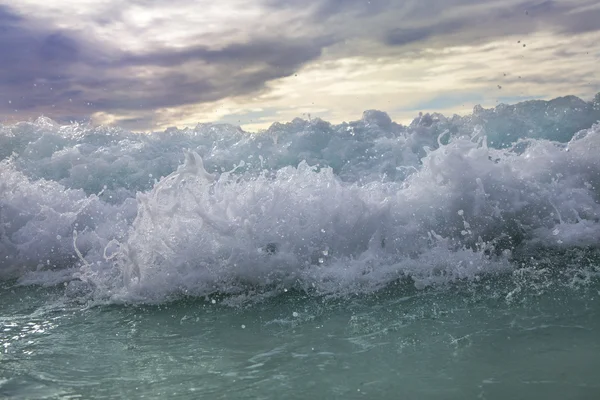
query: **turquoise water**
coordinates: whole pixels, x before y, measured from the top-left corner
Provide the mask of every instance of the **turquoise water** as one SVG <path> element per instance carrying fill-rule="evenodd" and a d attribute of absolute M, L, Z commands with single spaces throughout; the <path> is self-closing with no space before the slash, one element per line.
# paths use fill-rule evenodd
<path fill-rule="evenodd" d="M 289 292 L 262 302 L 234 307 L 221 304 L 223 299 L 185 299 L 157 306 L 87 305 L 67 302 L 61 289 L 20 287 L 6 282 L 1 289 L 0 322 L 0 397 L 11 399 L 131 398 L 218 399 L 364 399 L 595 399 L 600 397 L 600 284 L 594 279 L 568 285 L 544 271 L 525 270 L 485 281 L 419 291 L 409 284 L 398 283 L 374 294 L 335 299 Z"/>
<path fill-rule="evenodd" d="M 568 95 L 549 101 L 533 101 L 486 110 L 477 106 L 469 116 L 420 115 L 408 127 L 394 123 L 385 112 L 367 110 L 360 120 L 336 125 L 316 118 L 274 125 L 263 133 L 248 133 L 235 126 L 202 124 L 195 128 L 140 134 L 116 128 L 58 124 L 46 118 L 0 127 L 0 398 L 15 399 L 532 399 L 600 399 L 600 133 L 598 96 L 591 103 Z"/>

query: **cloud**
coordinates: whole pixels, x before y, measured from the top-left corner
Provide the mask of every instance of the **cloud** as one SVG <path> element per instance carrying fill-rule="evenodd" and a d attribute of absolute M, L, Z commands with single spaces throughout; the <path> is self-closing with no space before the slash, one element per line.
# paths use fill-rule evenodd
<path fill-rule="evenodd" d="M 70 66 L 77 63 L 86 56 L 80 51 L 79 44 L 67 34 L 49 28 L 35 27 L 26 20 L 0 4 L 0 82 L 0 108 L 4 113 L 7 108 L 33 109 L 38 106 L 50 106 L 60 99 L 61 95 L 69 90 L 69 80 L 68 76 Z"/>
<path fill-rule="evenodd" d="M 183 49 L 169 49 L 143 54 L 133 54 L 125 56 L 119 59 L 116 64 L 127 66 L 142 65 L 148 65 L 166 67 L 171 67 L 195 61 L 202 61 L 207 63 L 240 64 L 254 63 L 258 62 L 284 69 L 297 67 L 306 61 L 318 57 L 323 47 L 330 43 L 324 38 L 319 38 L 315 40 L 301 42 L 296 40 L 284 41 L 271 39 L 267 40 L 262 39 L 247 43 L 233 43 L 219 49 L 211 49 L 204 46 L 195 46 Z"/>
<path fill-rule="evenodd" d="M 267 82 L 291 74 L 307 62 L 317 59 L 328 40 L 320 38 L 312 41 L 274 41 L 258 40 L 247 43 L 235 43 L 217 50 L 208 49 L 203 46 L 189 48 L 182 50 L 165 49 L 143 54 L 124 55 L 108 66 L 101 86 L 109 92 L 98 92 L 94 103 L 96 108 L 107 111 L 129 111 L 141 108 L 149 109 L 178 106 L 212 101 L 259 92 L 264 89 Z M 122 70 L 130 73 L 121 75 Z"/>
<path fill-rule="evenodd" d="M 407 89 L 416 90 L 431 78 L 425 71 L 425 62 L 436 58 L 445 60 L 442 49 L 459 46 L 476 47 L 478 54 L 471 58 L 451 59 L 440 74 L 455 82 L 450 71 L 461 72 L 462 82 L 489 85 L 497 78 L 486 75 L 485 59 L 496 57 L 498 50 L 485 44 L 506 37 L 522 36 L 525 41 L 538 32 L 554 32 L 556 38 L 566 38 L 599 30 L 600 10 L 595 0 L 491 0 L 483 2 L 474 0 L 230 0 L 223 2 L 181 0 L 167 1 L 68 0 L 24 0 L 10 3 L 0 0 L 0 116 L 24 118 L 45 114 L 54 118 L 97 116 L 101 120 L 125 124 L 132 129 L 149 129 L 157 124 L 175 124 L 177 118 L 187 121 L 201 114 L 207 116 L 223 104 L 237 104 L 231 109 L 232 117 L 255 114 L 247 111 L 255 106 L 239 107 L 267 98 L 285 108 L 285 116 L 289 115 L 300 99 L 297 93 L 331 99 L 347 113 L 374 107 L 369 103 L 379 92 L 407 94 Z M 404 60 L 419 60 L 422 69 L 410 69 L 410 76 L 386 73 L 384 69 Z M 562 44 L 554 49 L 555 58 L 575 63 L 566 53 L 579 54 L 578 49 Z M 557 75 L 550 73 L 530 78 L 539 86 L 558 84 Z M 311 80 L 303 83 L 309 90 L 303 90 L 293 75 L 310 72 Z M 352 60 L 358 57 L 361 62 L 351 66 L 341 66 L 336 60 Z M 509 58 L 516 67 L 526 54 L 522 52 Z M 261 102 L 260 108 L 275 116 L 274 108 Z M 569 79 L 573 85 L 583 78 L 577 74 Z M 340 101 L 335 96 L 357 95 Z M 310 69 L 310 65 L 319 65 L 319 72 Z M 561 72 L 568 69 L 561 60 Z"/>
<path fill-rule="evenodd" d="M 395 46 L 403 46 L 417 42 L 421 42 L 434 37 L 447 35 L 458 32 L 464 25 L 464 23 L 460 21 L 444 21 L 444 22 L 436 25 L 427 27 L 405 28 L 394 28 L 386 34 L 383 40 L 386 45 Z"/>
<path fill-rule="evenodd" d="M 429 49 L 409 57 L 391 56 L 374 60 L 370 57 L 358 55 L 332 60 L 322 60 L 308 65 L 300 70 L 297 77 L 282 78 L 269 84 L 270 90 L 251 104 L 256 107 L 274 107 L 280 110 L 276 117 L 264 121 L 242 120 L 245 128 L 254 130 L 268 127 L 270 121 L 287 121 L 306 113 L 334 122 L 358 119 L 366 107 L 387 111 L 396 122 L 409 123 L 419 111 L 463 114 L 471 112 L 475 104 L 491 107 L 501 102 L 538 98 L 546 99 L 573 94 L 589 101 L 597 90 L 600 73 L 597 67 L 597 55 L 585 50 L 589 46 L 597 46 L 600 33 L 591 33 L 570 37 L 559 37 L 549 32 L 539 32 L 528 36 L 528 46 L 524 48 L 518 41 L 519 36 L 510 36 L 482 44 Z M 565 58 L 557 58 L 554 53 L 561 49 L 567 49 L 575 55 Z M 211 120 L 210 113 L 198 112 L 196 116 Z M 236 104 L 229 103 L 227 109 L 236 110 Z M 237 107 L 242 108 L 246 105 L 242 102 Z"/>
<path fill-rule="evenodd" d="M 404 46 L 415 43 L 437 47 L 474 44 L 516 34 L 526 35 L 541 30 L 549 30 L 564 34 L 576 34 L 600 30 L 598 23 L 600 16 L 600 9 L 592 10 L 579 10 L 586 1 L 579 2 L 565 1 L 559 2 L 551 0 L 543 1 L 516 1 L 488 2 L 486 6 L 474 1 L 453 1 L 432 0 L 420 2 L 409 9 L 405 24 L 400 27 L 393 27 L 384 34 L 382 39 L 385 44 L 391 46 Z M 425 8 L 436 11 L 425 12 Z"/>
<path fill-rule="evenodd" d="M 302 2 L 295 0 L 266 0 L 265 5 L 271 9 L 275 10 L 283 8 L 293 9 L 308 8 L 311 10 L 309 15 L 314 20 L 321 22 L 325 21 L 330 18 L 341 15 L 350 16 L 357 18 L 361 18 L 375 16 L 384 12 L 394 5 L 395 0 L 310 0 Z"/>
<path fill-rule="evenodd" d="M 0 52 L 4 55 L 0 60 L 0 108 L 3 114 L 13 111 L 39 111 L 50 115 L 76 111 L 85 115 L 100 111 L 126 113 L 133 110 L 142 111 L 206 102 L 258 92 L 264 89 L 266 82 L 291 74 L 306 63 L 318 58 L 324 48 L 332 43 L 331 37 L 286 38 L 282 37 L 264 37 L 250 38 L 246 41 L 229 43 L 215 49 L 205 45 L 194 45 L 181 48 L 155 47 L 143 52 L 124 51 L 118 48 L 110 48 L 95 38 L 78 39 L 78 32 L 54 29 L 50 26 L 35 25 L 3 6 L 0 10 L 0 20 L 4 33 L 0 38 Z M 143 124 L 144 118 L 126 118 L 125 122 Z"/>

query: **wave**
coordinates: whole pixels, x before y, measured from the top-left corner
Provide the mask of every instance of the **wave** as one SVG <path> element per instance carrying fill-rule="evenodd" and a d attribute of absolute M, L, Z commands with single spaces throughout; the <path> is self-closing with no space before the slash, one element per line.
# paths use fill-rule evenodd
<path fill-rule="evenodd" d="M 541 254 L 578 250 L 596 253 L 600 243 L 600 111 L 597 102 L 589 102 L 570 96 L 547 101 L 533 101 L 487 109 L 476 107 L 469 117 L 422 114 L 407 126 L 394 123 L 385 112 L 370 110 L 358 121 L 334 125 L 318 119 L 277 123 L 262 133 L 249 133 L 230 125 L 200 124 L 193 129 L 169 129 L 164 132 L 137 134 L 117 128 L 58 124 L 46 118 L 0 127 L 0 279 L 18 279 L 20 283 L 52 285 L 69 282 L 66 292 L 119 301 L 159 302 L 177 295 L 203 296 L 216 293 L 244 296 L 272 294 L 296 288 L 330 296 L 373 291 L 400 279 L 411 279 L 417 287 L 480 277 L 518 267 Z"/>

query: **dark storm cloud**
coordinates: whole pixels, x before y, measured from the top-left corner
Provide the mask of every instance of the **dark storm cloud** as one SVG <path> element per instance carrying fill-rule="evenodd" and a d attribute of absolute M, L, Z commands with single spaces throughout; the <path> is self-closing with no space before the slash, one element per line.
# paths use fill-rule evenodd
<path fill-rule="evenodd" d="M 69 68 L 83 57 L 78 43 L 67 34 L 59 31 L 30 26 L 27 21 L 6 7 L 0 5 L 0 113 L 11 112 L 16 108 L 21 110 L 52 105 L 60 101 L 62 94 L 71 95 L 70 86 Z"/>
<path fill-rule="evenodd" d="M 403 46 L 431 39 L 444 44 L 459 45 L 474 43 L 510 35 L 531 33 L 543 28 L 549 28 L 564 34 L 574 34 L 600 30 L 600 9 L 576 12 L 577 7 L 587 4 L 595 4 L 591 1 L 572 2 L 544 1 L 535 1 L 513 2 L 502 7 L 495 5 L 483 8 L 481 2 L 473 0 L 456 0 L 451 3 L 440 0 L 431 0 L 415 3 L 409 11 L 405 22 L 399 27 L 390 29 L 383 37 L 383 42 L 390 46 Z M 460 13 L 445 18 L 444 11 L 449 11 L 454 7 L 463 7 L 463 10 L 468 11 L 465 7 L 479 5 L 477 11 Z M 431 18 L 415 18 L 419 15 L 427 15 L 427 9 Z"/>
<path fill-rule="evenodd" d="M 215 50 L 201 45 L 179 49 L 156 49 L 140 54 L 105 48 L 88 37 L 85 42 L 78 38 L 77 32 L 60 31 L 27 20 L 6 7 L 0 6 L 0 100 L 0 113 L 4 115 L 28 110 L 52 116 L 76 112 L 88 115 L 96 111 L 114 112 L 150 110 L 165 107 L 172 107 L 218 100 L 229 97 L 248 94 L 262 89 L 268 81 L 290 75 L 304 64 L 319 57 L 323 48 L 332 43 L 331 37 L 309 37 L 300 39 L 268 38 L 251 40 L 245 43 L 232 43 Z M 135 68 L 143 68 L 154 72 L 148 77 L 137 74 Z"/>
<path fill-rule="evenodd" d="M 125 55 L 116 62 L 126 66 L 140 65 L 152 65 L 164 67 L 170 67 L 200 60 L 207 63 L 230 64 L 265 63 L 276 69 L 286 69 L 295 68 L 305 62 L 318 57 L 321 53 L 322 48 L 333 42 L 329 38 L 319 38 L 314 40 L 292 40 L 283 42 L 278 40 L 266 40 L 262 39 L 247 43 L 235 43 L 216 50 L 210 49 L 204 46 L 195 46 L 181 50 L 166 50 L 142 54 Z"/>
<path fill-rule="evenodd" d="M 51 72 L 61 71 L 62 68 L 77 61 L 79 54 L 78 44 L 67 35 L 57 31 L 38 31 L 24 25 L 25 21 L 17 15 L 12 13 L 5 7 L 0 6 L 0 69 L 5 77 L 18 79 L 23 77 L 34 68 L 36 63 L 44 63 L 44 67 Z"/>
<path fill-rule="evenodd" d="M 393 48 L 400 48 L 416 43 L 427 43 L 440 46 L 478 44 L 485 41 L 510 35 L 531 33 L 546 28 L 562 34 L 576 34 L 600 30 L 600 8 L 578 11 L 582 6 L 596 4 L 596 0 L 565 1 L 547 0 L 512 0 L 496 1 L 460 0 L 314 0 L 303 2 L 293 0 L 266 0 L 268 5 L 274 9 L 285 8 L 299 12 L 307 8 L 313 11 L 310 16 L 312 25 L 323 27 L 330 23 L 329 30 L 341 40 L 357 39 L 371 39 Z M 365 49 L 365 53 L 369 53 L 371 49 Z"/>
<path fill-rule="evenodd" d="M 215 50 L 200 46 L 179 50 L 164 50 L 141 54 L 126 54 L 112 62 L 109 69 L 120 70 L 142 66 L 147 68 L 158 67 L 160 70 L 155 78 L 142 79 L 133 75 L 124 74 L 105 76 L 100 82 L 82 81 L 85 86 L 99 86 L 107 89 L 106 94 L 102 93 L 94 102 L 95 107 L 106 111 L 135 110 L 142 108 L 152 108 L 171 107 L 219 100 L 227 97 L 248 94 L 263 88 L 266 82 L 291 74 L 305 63 L 319 57 L 324 46 L 331 42 L 326 39 L 278 41 L 260 40 L 242 44 L 237 43 Z"/>

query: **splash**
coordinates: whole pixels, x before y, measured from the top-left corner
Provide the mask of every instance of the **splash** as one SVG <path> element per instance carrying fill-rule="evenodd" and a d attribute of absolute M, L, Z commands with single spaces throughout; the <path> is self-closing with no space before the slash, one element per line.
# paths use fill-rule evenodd
<path fill-rule="evenodd" d="M 477 107 L 471 116 L 420 115 L 409 127 L 393 123 L 385 113 L 367 110 L 360 121 L 333 125 L 318 119 L 274 125 L 265 132 L 249 134 L 234 126 L 202 124 L 193 129 L 171 129 L 161 133 L 136 134 L 119 129 L 78 125 L 60 126 L 47 119 L 0 127 L 2 158 L 0 170 L 0 278 L 18 278 L 22 284 L 55 284 L 69 281 L 68 292 L 74 295 L 86 293 L 116 301 L 160 302 L 173 296 L 222 294 L 246 296 L 275 294 L 292 288 L 332 296 L 378 290 L 395 281 L 409 279 L 418 287 L 471 279 L 513 269 L 547 251 L 596 250 L 600 241 L 600 124 L 600 113 L 593 104 L 568 96 L 548 102 L 530 102 L 488 110 Z"/>

